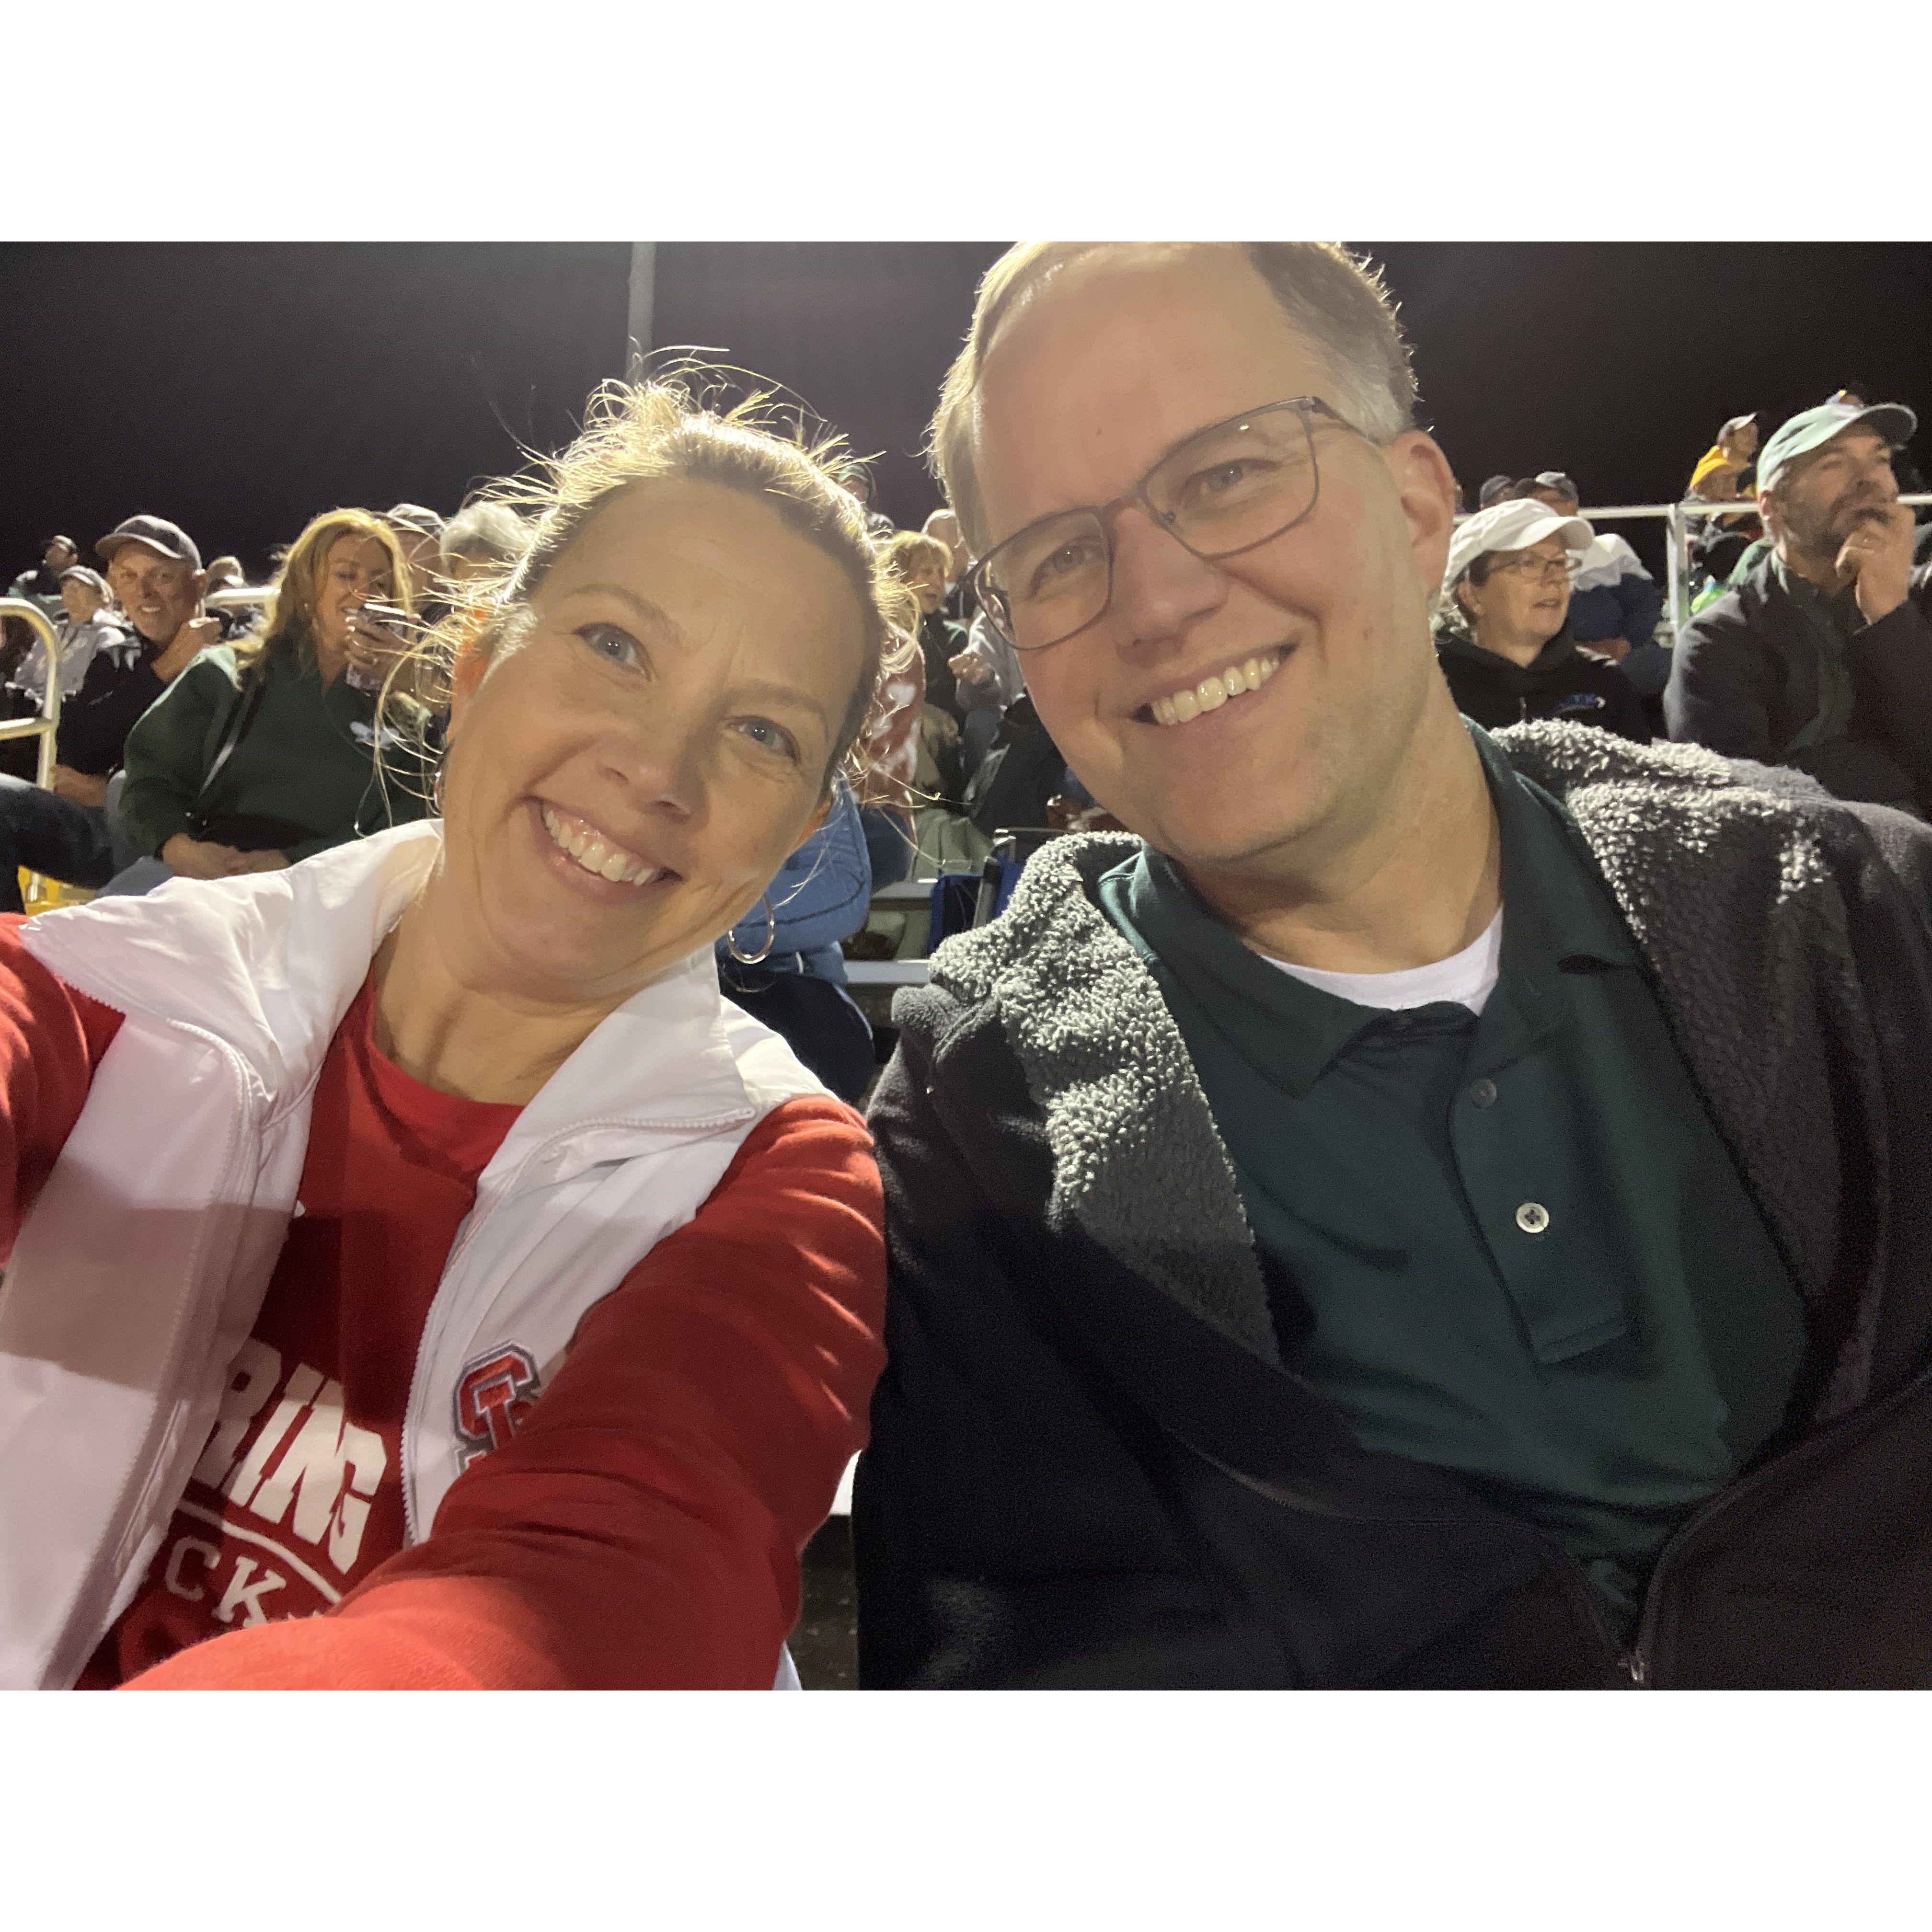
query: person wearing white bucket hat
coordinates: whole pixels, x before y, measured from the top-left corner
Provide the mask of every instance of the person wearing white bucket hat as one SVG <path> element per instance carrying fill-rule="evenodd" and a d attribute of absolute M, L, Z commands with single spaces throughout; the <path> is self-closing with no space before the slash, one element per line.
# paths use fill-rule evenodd
<path fill-rule="evenodd" d="M 1566 628 L 1572 572 L 1593 539 L 1590 525 L 1580 517 L 1562 515 L 1535 500 L 1514 500 L 1480 512 L 1458 526 L 1449 548 L 1435 638 L 1439 662 L 1460 712 L 1490 729 L 1545 718 L 1598 726 L 1641 744 L 1652 738 L 1636 690 L 1612 664 L 1580 653 Z"/>

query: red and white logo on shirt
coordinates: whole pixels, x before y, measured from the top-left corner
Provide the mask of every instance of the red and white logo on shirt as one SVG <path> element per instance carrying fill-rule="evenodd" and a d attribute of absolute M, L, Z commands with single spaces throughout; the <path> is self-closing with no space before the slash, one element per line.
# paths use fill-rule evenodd
<path fill-rule="evenodd" d="M 513 1345 L 491 1352 L 466 1365 L 460 1378 L 454 1399 L 455 1430 L 460 1441 L 459 1464 L 464 1469 L 482 1456 L 507 1444 L 530 1412 L 540 1391 L 540 1378 L 532 1357 L 523 1348 Z"/>

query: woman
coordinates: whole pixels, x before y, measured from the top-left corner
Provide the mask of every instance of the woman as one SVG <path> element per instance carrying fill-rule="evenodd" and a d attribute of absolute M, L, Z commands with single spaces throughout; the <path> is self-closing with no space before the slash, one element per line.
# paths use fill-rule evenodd
<path fill-rule="evenodd" d="M 399 598 L 408 611 L 408 577 L 392 532 L 367 512 L 344 508 L 315 518 L 291 548 L 260 639 L 208 649 L 173 682 L 128 734 L 118 816 L 128 844 L 147 856 L 109 886 L 108 892 L 147 891 L 171 874 L 205 880 L 276 869 L 373 830 L 423 816 L 428 799 L 417 730 L 377 722 L 379 667 L 400 646 L 398 639 L 359 624 L 361 607 L 373 600 Z"/>
<path fill-rule="evenodd" d="M 285 868 L 0 925 L 0 1234 L 14 1234 L 0 1313 L 0 1682 L 344 1687 L 771 1686 L 799 1600 L 797 1559 L 863 1436 L 884 1309 L 881 1198 L 863 1124 L 718 991 L 711 949 L 824 815 L 901 620 L 850 502 L 818 455 L 659 386 L 610 392 L 543 488 L 531 547 L 457 616 L 441 821 L 400 826 Z"/>
<path fill-rule="evenodd" d="M 1538 500 L 1514 499 L 1476 514 L 1457 527 L 1450 546 L 1438 609 L 1437 655 L 1460 710 L 1476 723 L 1492 728 L 1534 719 L 1552 718 L 1602 727 L 1641 744 L 1652 736 L 1635 688 L 1615 666 L 1580 653 L 1565 628 L 1571 569 L 1592 541 L 1590 526 L 1580 518 L 1559 516 Z"/>
<path fill-rule="evenodd" d="M 920 611 L 919 637 L 926 669 L 926 703 L 952 715 L 956 724 L 963 720 L 964 711 L 951 662 L 963 650 L 966 640 L 964 627 L 949 622 L 940 613 L 946 592 L 950 556 L 943 542 L 917 531 L 896 532 L 882 547 L 887 567 L 910 589 L 917 601 Z"/>
<path fill-rule="evenodd" d="M 1670 652 L 1654 638 L 1663 605 L 1663 593 L 1626 540 L 1614 533 L 1597 532 L 1592 525 L 1592 542 L 1576 562 L 1566 622 L 1571 637 L 1584 650 L 1617 664 L 1625 678 L 1643 698 L 1658 696 L 1668 678 Z M 1514 494 L 1543 503 L 1562 518 L 1576 518 L 1580 500 L 1575 483 L 1564 472 L 1546 472 L 1528 481 Z"/>

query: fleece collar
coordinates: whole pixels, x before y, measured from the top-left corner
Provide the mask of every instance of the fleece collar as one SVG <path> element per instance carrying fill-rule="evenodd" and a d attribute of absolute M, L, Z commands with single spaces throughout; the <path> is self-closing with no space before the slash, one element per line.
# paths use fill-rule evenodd
<path fill-rule="evenodd" d="M 1694 1082 L 1802 1293 L 1815 1301 L 1832 1286 L 1840 1240 L 1840 1144 L 1858 1124 L 1835 1114 L 1834 1093 L 1856 1094 L 1864 1122 L 1883 1120 L 1876 1045 L 1846 931 L 1846 909 L 1831 857 L 1845 838 L 1845 813 L 1833 800 L 1764 789 L 1750 771 L 1693 745 L 1639 746 L 1592 728 L 1543 722 L 1478 738 L 1567 811 L 1609 889 Z M 932 960 L 932 979 L 964 1004 L 990 1003 L 1040 1109 L 1054 1166 L 1048 1226 L 1077 1225 L 1123 1262 L 1267 1361 L 1278 1361 L 1267 1297 L 1232 1166 L 1178 1030 L 1144 962 L 1094 902 L 1099 878 L 1140 851 L 1134 838 L 1098 835 L 1054 841 L 1029 862 L 1000 920 L 945 942 Z M 1879 1270 L 1873 1269 L 1826 1408 L 1856 1400 L 1869 1363 Z M 1882 1131 L 1867 1135 L 1875 1226 L 1888 1210 Z"/>

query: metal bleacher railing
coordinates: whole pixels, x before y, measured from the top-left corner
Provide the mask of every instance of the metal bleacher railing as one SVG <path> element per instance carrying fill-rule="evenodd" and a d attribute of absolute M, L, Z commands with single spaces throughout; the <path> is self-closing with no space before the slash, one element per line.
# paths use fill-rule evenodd
<path fill-rule="evenodd" d="M 1666 526 L 1666 580 L 1664 617 L 1658 630 L 1660 640 L 1672 640 L 1689 620 L 1691 593 L 1689 541 L 1698 521 L 1714 516 L 1753 513 L 1753 501 L 1746 497 L 1723 502 L 1688 499 L 1676 502 L 1584 507 L 1577 513 L 1594 526 L 1624 520 L 1662 520 Z M 927 974 L 925 959 L 900 958 L 886 960 L 851 960 L 845 965 L 849 982 L 856 986 L 894 986 L 922 983 Z M 874 911 L 906 913 L 921 904 L 930 893 L 934 881 L 920 878 L 882 889 L 872 896 Z M 1900 502 L 1914 508 L 1932 502 L 1932 494 L 1902 496 Z"/>
<path fill-rule="evenodd" d="M 0 615 L 19 619 L 30 628 L 42 646 L 46 670 L 46 688 L 41 694 L 40 712 L 35 716 L 0 722 L 0 741 L 34 737 L 39 740 L 36 782 L 44 788 L 50 785 L 56 758 L 56 746 L 61 704 L 58 673 L 60 647 L 58 627 L 44 608 L 28 599 L 0 597 Z"/>
<path fill-rule="evenodd" d="M 37 782 L 44 788 L 50 783 L 56 757 L 56 747 L 61 705 L 58 674 L 61 646 L 58 626 L 42 606 L 27 599 L 0 597 L 0 615 L 19 619 L 28 626 L 44 648 L 46 680 L 38 716 L 0 722 L 0 741 L 34 737 L 39 739 Z M 248 608 L 265 604 L 273 595 L 272 586 L 238 586 L 212 593 L 205 601 L 209 610 Z"/>
<path fill-rule="evenodd" d="M 61 640 L 57 622 L 41 605 L 27 599 L 0 596 L 0 615 L 18 619 L 28 626 L 43 647 L 46 680 L 37 716 L 0 722 L 0 741 L 28 738 L 38 739 L 35 782 L 43 788 L 50 787 L 57 759 L 57 740 L 62 704 L 60 681 Z M 205 606 L 212 610 L 254 608 L 266 603 L 272 595 L 272 586 L 238 586 L 210 594 Z M 29 874 L 26 880 L 30 905 L 38 901 L 44 887 L 38 876 Z"/>
<path fill-rule="evenodd" d="M 1666 579 L 1665 610 L 1673 638 L 1689 620 L 1690 581 L 1688 547 L 1694 523 L 1715 516 L 1753 513 L 1754 504 L 1747 497 L 1726 502 L 1688 499 L 1675 503 L 1580 508 L 1578 514 L 1593 524 L 1621 520 L 1663 519 L 1666 524 Z M 1932 494 L 1902 496 L 1900 502 L 1913 508 L 1932 502 Z"/>

